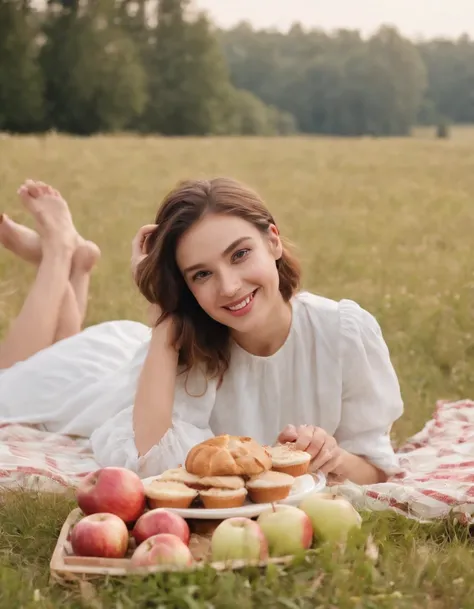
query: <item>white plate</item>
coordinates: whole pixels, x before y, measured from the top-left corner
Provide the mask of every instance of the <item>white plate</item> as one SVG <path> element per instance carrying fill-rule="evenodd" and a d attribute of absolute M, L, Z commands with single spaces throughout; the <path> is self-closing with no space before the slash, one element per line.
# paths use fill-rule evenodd
<path fill-rule="evenodd" d="M 257 516 L 264 511 L 273 505 L 269 503 L 254 504 L 248 499 L 243 506 L 236 508 L 215 509 L 197 508 L 179 509 L 181 508 L 165 508 L 180 515 L 184 518 L 193 519 L 224 519 L 238 516 L 252 518 Z M 289 495 L 286 499 L 276 502 L 287 505 L 298 505 L 305 496 L 314 491 L 322 491 L 326 485 L 326 480 L 325 475 L 319 472 L 315 474 L 306 474 L 296 478 Z M 155 480 L 160 478 L 160 476 L 155 476 L 141 480 L 145 486 Z"/>

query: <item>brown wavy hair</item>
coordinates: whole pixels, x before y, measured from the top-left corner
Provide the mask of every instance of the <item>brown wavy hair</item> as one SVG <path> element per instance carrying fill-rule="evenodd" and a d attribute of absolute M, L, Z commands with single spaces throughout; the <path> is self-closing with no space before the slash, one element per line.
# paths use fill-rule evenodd
<path fill-rule="evenodd" d="M 150 303 L 157 304 L 162 312 L 157 325 L 170 315 L 174 316 L 176 327 L 175 346 L 179 345 L 179 365 L 184 367 L 183 371 L 189 371 L 196 363 L 203 363 L 209 376 L 222 376 L 229 366 L 231 344 L 229 328 L 210 317 L 200 306 L 184 280 L 176 260 L 176 251 L 179 240 L 185 232 L 206 214 L 226 214 L 240 217 L 257 227 L 262 233 L 266 233 L 271 223 L 276 225 L 274 219 L 257 193 L 237 181 L 226 178 L 217 178 L 209 180 L 193 180 L 182 182 L 164 198 L 155 218 L 156 228 L 149 236 L 146 243 L 147 257 L 139 264 L 136 275 L 136 281 L 140 291 Z M 299 287 L 300 279 L 300 264 L 291 252 L 287 243 L 283 242 L 283 254 L 276 262 L 279 276 L 279 289 L 284 299 L 287 303 Z"/>

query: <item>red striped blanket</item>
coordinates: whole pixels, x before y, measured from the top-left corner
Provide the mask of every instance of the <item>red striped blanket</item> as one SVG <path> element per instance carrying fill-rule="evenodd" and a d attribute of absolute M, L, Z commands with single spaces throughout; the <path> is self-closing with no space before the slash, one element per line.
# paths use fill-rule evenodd
<path fill-rule="evenodd" d="M 454 402 L 439 402 L 432 419 L 398 451 L 405 473 L 392 478 L 386 483 L 361 487 L 346 483 L 338 487 L 339 491 L 349 498 L 358 507 L 374 510 L 391 509 L 421 521 L 444 518 L 453 513 L 464 523 L 474 522 L 472 515 L 474 511 L 474 402 L 469 400 Z M 68 487 L 74 487 L 85 474 L 99 468 L 93 458 L 88 441 L 38 430 L 32 426 L 18 425 L 0 425 L 0 488 L 13 488 L 20 487 L 40 490 L 59 491 Z"/>

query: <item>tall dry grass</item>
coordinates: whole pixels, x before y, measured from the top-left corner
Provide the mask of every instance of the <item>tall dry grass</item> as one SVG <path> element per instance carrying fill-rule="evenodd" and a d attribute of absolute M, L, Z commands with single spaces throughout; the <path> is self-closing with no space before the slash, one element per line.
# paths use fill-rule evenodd
<path fill-rule="evenodd" d="M 79 230 L 102 247 L 103 259 L 93 278 L 87 324 L 118 318 L 144 319 L 143 304 L 128 275 L 130 243 L 138 226 L 151 221 L 161 198 L 176 181 L 187 177 L 229 175 L 249 183 L 263 194 L 283 230 L 297 245 L 303 262 L 305 287 L 330 298 L 352 298 L 376 315 L 380 322 L 399 375 L 407 411 L 394 430 L 399 441 L 418 430 L 430 415 L 437 399 L 474 396 L 474 261 L 470 250 L 474 228 L 474 152 L 472 131 L 442 142 L 424 137 L 401 140 L 299 138 L 279 139 L 166 139 L 123 136 L 83 139 L 57 136 L 0 138 L 0 179 L 1 209 L 17 219 L 30 223 L 16 198 L 16 188 L 27 176 L 49 182 L 61 190 L 69 201 Z M 10 319 L 19 308 L 35 270 L 2 250 L 0 254 L 0 332 L 4 332 Z"/>

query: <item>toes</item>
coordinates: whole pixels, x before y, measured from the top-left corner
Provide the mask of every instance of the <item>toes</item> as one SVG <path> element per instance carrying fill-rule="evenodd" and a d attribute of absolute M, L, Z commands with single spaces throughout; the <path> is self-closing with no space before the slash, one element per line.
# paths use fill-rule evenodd
<path fill-rule="evenodd" d="M 28 188 L 26 185 L 22 185 L 18 190 L 17 193 L 20 197 L 25 198 L 29 197 L 29 193 Z"/>
<path fill-rule="evenodd" d="M 51 195 L 59 197 L 61 196 L 58 190 L 47 184 L 41 181 L 37 181 L 29 179 L 27 179 L 20 187 L 17 192 L 21 196 L 29 196 L 33 198 L 37 198 L 44 195 Z"/>
<path fill-rule="evenodd" d="M 36 181 L 36 185 L 39 189 L 40 190 L 42 195 L 51 195 L 55 193 L 55 191 L 53 187 L 48 184 L 44 182 Z"/>
<path fill-rule="evenodd" d="M 27 193 L 30 197 L 36 198 L 40 196 L 42 194 L 40 189 L 38 185 L 34 180 L 28 179 L 27 181 L 26 179 L 24 186 L 26 187 Z"/>
<path fill-rule="evenodd" d="M 18 189 L 17 193 L 24 198 L 26 197 L 37 198 L 42 196 L 46 194 L 51 194 L 49 195 L 57 194 L 57 191 L 47 184 L 43 182 L 27 179 L 22 186 Z"/>
<path fill-rule="evenodd" d="M 41 181 L 36 181 L 36 183 L 35 184 L 39 191 L 39 196 L 47 194 L 53 194 L 53 190 L 52 187 L 45 183 Z"/>

